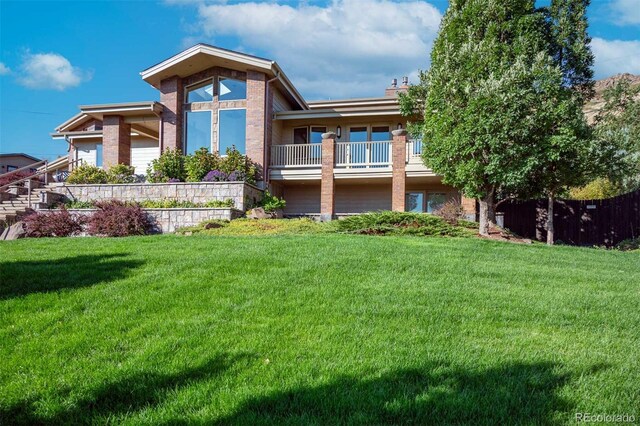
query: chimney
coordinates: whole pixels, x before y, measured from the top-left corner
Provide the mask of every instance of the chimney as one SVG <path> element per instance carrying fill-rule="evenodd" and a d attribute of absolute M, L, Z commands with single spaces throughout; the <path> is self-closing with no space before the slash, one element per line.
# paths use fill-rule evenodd
<path fill-rule="evenodd" d="M 404 76 L 402 79 L 402 84 L 398 89 L 399 93 L 400 92 L 406 93 L 408 91 L 409 87 L 409 83 L 408 76 Z"/>
<path fill-rule="evenodd" d="M 396 96 L 396 94 L 398 90 L 397 83 L 397 79 L 395 78 L 393 78 L 390 86 L 385 89 L 385 96 Z"/>

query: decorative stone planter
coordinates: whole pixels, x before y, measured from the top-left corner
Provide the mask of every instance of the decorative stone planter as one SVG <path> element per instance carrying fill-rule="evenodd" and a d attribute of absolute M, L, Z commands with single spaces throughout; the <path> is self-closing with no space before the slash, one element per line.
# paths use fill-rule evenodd
<path fill-rule="evenodd" d="M 142 209 L 146 213 L 153 226 L 153 232 L 160 233 L 170 233 L 179 228 L 197 225 L 206 220 L 232 220 L 242 216 L 243 212 L 234 208 L 158 208 L 156 209 Z M 96 211 L 96 209 L 69 209 L 68 211 L 73 214 L 89 215 Z"/>
<path fill-rule="evenodd" d="M 122 184 L 82 184 L 74 185 L 63 183 L 54 185 L 53 190 L 62 194 L 70 199 L 84 202 L 115 199 L 122 201 L 135 201 L 173 199 L 183 202 L 202 203 L 215 200 L 222 201 L 230 199 L 234 201 L 234 208 L 243 212 L 252 207 L 262 199 L 263 191 L 253 185 L 242 182 L 196 182 L 192 183 L 144 183 Z"/>

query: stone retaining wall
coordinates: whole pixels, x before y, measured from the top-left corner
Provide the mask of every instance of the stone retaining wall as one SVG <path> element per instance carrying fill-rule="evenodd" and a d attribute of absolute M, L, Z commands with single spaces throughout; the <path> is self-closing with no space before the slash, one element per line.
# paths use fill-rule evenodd
<path fill-rule="evenodd" d="M 243 212 L 234 208 L 173 208 L 169 209 L 142 209 L 148 216 L 154 227 L 153 231 L 159 233 L 170 233 L 179 228 L 197 225 L 206 220 L 232 220 L 242 216 Z M 68 209 L 70 213 L 85 215 L 91 215 L 96 209 Z"/>
<path fill-rule="evenodd" d="M 242 182 L 197 182 L 195 183 L 145 183 L 123 184 L 88 184 L 74 185 L 61 183 L 54 186 L 52 190 L 61 193 L 70 199 L 84 202 L 91 201 L 115 199 L 123 201 L 137 201 L 171 199 L 195 203 L 204 203 L 215 200 L 222 201 L 229 199 L 234 200 L 234 208 L 243 212 L 251 208 L 262 199 L 263 191 L 252 185 Z"/>

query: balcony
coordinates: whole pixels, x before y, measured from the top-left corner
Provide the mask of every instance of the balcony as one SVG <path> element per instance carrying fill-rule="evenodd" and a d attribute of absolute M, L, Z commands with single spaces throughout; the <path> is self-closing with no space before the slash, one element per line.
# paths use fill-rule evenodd
<path fill-rule="evenodd" d="M 392 141 L 381 141 L 347 142 L 335 142 L 334 171 L 337 177 L 390 177 L 392 172 L 393 146 Z M 320 179 L 322 164 L 322 144 L 288 144 L 288 145 L 272 145 L 269 167 L 271 179 Z M 418 140 L 407 140 L 406 157 L 407 175 L 434 175 L 431 171 L 423 165 L 421 158 L 422 150 L 422 142 Z"/>

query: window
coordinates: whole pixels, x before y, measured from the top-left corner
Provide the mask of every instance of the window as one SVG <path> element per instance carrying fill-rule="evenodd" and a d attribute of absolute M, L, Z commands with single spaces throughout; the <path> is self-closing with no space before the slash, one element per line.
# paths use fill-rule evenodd
<path fill-rule="evenodd" d="M 237 80 L 226 78 L 220 78 L 218 85 L 218 101 L 237 100 L 246 99 L 246 81 Z"/>
<path fill-rule="evenodd" d="M 208 102 L 213 101 L 213 83 L 202 83 L 187 89 L 187 103 L 200 102 Z"/>
<path fill-rule="evenodd" d="M 246 135 L 246 109 L 223 109 L 219 111 L 218 136 L 218 149 L 219 153 L 224 155 L 227 149 L 233 146 L 244 155 L 246 149 L 245 145 Z"/>
<path fill-rule="evenodd" d="M 7 168 L 7 172 L 13 171 L 18 169 L 18 167 L 10 165 L 8 165 Z"/>
<path fill-rule="evenodd" d="M 185 138 L 185 143 L 184 152 L 187 154 L 193 154 L 198 149 L 204 147 L 211 151 L 211 127 L 212 123 L 210 111 L 187 111 L 186 115 Z"/>
<path fill-rule="evenodd" d="M 367 141 L 367 127 L 351 127 L 349 130 L 349 141 L 352 142 L 363 142 Z"/>
<path fill-rule="evenodd" d="M 408 192 L 405 196 L 405 211 L 410 212 L 416 212 L 420 213 L 424 212 L 424 192 Z"/>
<path fill-rule="evenodd" d="M 96 143 L 96 166 L 98 167 L 102 167 L 103 163 L 103 147 L 102 143 L 98 143 L 97 145 Z"/>
<path fill-rule="evenodd" d="M 446 194 L 442 193 L 429 193 L 427 197 L 427 212 L 432 213 L 442 207 L 446 201 Z"/>
<path fill-rule="evenodd" d="M 296 144 L 307 144 L 308 142 L 308 128 L 306 127 L 302 127 L 298 128 L 294 128 L 293 133 L 294 131 L 293 143 Z"/>
<path fill-rule="evenodd" d="M 326 131 L 326 127 L 317 127 L 313 126 L 315 127 L 311 127 L 310 136 L 310 142 L 313 143 L 321 143 L 322 141 L 322 134 L 327 132 Z"/>
<path fill-rule="evenodd" d="M 380 163 L 390 163 L 390 147 L 386 144 L 371 144 L 370 153 L 369 152 L 371 162 Z M 371 141 L 378 142 L 390 141 L 390 131 L 389 126 L 373 126 L 371 129 Z M 385 167 L 383 164 L 376 167 Z"/>

